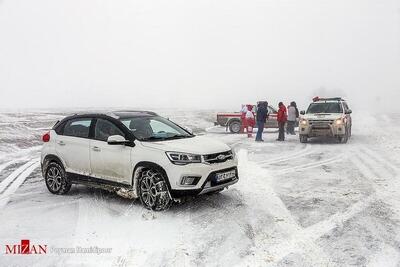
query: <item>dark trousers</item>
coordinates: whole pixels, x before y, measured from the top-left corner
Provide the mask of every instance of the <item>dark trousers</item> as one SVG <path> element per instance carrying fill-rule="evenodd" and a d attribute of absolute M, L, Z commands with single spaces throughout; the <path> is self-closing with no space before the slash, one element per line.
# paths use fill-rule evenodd
<path fill-rule="evenodd" d="M 287 134 L 290 134 L 294 135 L 295 133 L 295 121 L 287 121 Z"/>
<path fill-rule="evenodd" d="M 278 140 L 280 140 L 284 141 L 285 137 L 285 122 L 278 122 L 279 129 L 279 133 Z"/>
<path fill-rule="evenodd" d="M 256 141 L 261 141 L 262 139 L 262 135 L 264 128 L 264 124 L 266 123 L 258 121 L 257 122 L 257 127 L 258 129 L 256 137 Z"/>

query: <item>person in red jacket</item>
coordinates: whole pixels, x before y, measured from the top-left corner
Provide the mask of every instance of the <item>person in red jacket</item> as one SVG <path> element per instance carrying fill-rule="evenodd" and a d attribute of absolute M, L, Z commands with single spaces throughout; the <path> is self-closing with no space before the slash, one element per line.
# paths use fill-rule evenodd
<path fill-rule="evenodd" d="M 278 106 L 279 108 L 277 116 L 277 118 L 279 129 L 279 135 L 277 141 L 284 141 L 285 137 L 285 124 L 287 120 L 287 110 L 285 106 L 282 102 L 279 102 Z"/>

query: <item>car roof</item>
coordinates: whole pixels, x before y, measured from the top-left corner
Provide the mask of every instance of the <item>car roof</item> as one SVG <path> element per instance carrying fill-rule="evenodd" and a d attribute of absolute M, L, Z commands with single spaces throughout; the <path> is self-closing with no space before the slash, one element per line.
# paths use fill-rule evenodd
<path fill-rule="evenodd" d="M 311 102 L 313 103 L 341 103 L 346 101 L 344 100 L 320 100 L 316 101 Z"/>
<path fill-rule="evenodd" d="M 154 116 L 158 116 L 158 114 L 154 112 L 150 111 L 132 110 L 118 110 L 116 111 L 112 111 L 111 114 L 120 119 L 126 118 L 137 117 L 143 117 Z"/>
<path fill-rule="evenodd" d="M 106 112 L 90 113 L 77 113 L 73 115 L 67 117 L 65 117 L 69 119 L 73 118 L 88 117 L 101 117 L 108 116 L 116 119 L 120 119 L 136 117 L 147 117 L 158 116 L 158 114 L 154 112 L 149 111 L 133 110 L 117 110 L 115 111 Z"/>

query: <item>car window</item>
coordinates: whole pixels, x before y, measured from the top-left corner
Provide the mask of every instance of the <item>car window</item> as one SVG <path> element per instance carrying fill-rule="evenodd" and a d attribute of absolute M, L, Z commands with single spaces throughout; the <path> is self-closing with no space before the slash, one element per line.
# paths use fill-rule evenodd
<path fill-rule="evenodd" d="M 95 128 L 95 134 L 94 138 L 95 140 L 104 141 L 106 142 L 109 136 L 116 135 L 120 135 L 124 137 L 125 137 L 125 134 L 113 123 L 107 120 L 103 119 L 97 119 L 96 125 Z"/>
<path fill-rule="evenodd" d="M 184 130 L 177 125 L 170 121 L 164 118 L 157 116 L 152 117 L 141 117 L 127 118 L 121 119 L 121 121 L 133 134 L 136 138 L 143 141 L 150 140 L 166 140 L 174 138 L 181 138 L 192 137 L 193 135 Z"/>
<path fill-rule="evenodd" d="M 309 109 L 308 107 L 307 113 L 315 114 L 320 113 L 342 113 L 342 107 L 339 102 L 322 102 L 320 103 L 314 103 L 310 104 Z"/>
<path fill-rule="evenodd" d="M 89 136 L 90 127 L 92 119 L 88 118 L 83 118 L 85 119 L 73 119 L 68 121 L 65 125 L 63 134 L 66 136 L 71 136 L 75 137 L 88 138 Z"/>

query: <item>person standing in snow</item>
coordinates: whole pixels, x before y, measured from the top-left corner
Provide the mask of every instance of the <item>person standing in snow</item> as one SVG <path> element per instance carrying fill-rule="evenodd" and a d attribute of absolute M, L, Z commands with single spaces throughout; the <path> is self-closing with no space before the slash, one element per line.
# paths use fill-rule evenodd
<path fill-rule="evenodd" d="M 258 128 L 256 137 L 255 141 L 259 142 L 263 142 L 262 136 L 264 128 L 264 126 L 268 117 L 268 102 L 264 101 L 263 102 L 259 102 L 257 110 L 256 121 L 257 119 L 257 128 Z"/>
<path fill-rule="evenodd" d="M 285 106 L 282 102 L 279 102 L 278 106 L 279 108 L 277 116 L 277 118 L 279 129 L 279 135 L 277 141 L 284 141 L 285 137 L 285 124 L 287 120 L 287 110 Z"/>
<path fill-rule="evenodd" d="M 255 120 L 254 115 L 252 111 L 253 110 L 253 106 L 251 105 L 247 105 L 247 113 L 246 111 L 245 119 L 247 127 L 247 132 L 248 138 L 251 138 L 252 136 L 253 128 L 255 125 Z"/>
<path fill-rule="evenodd" d="M 248 110 L 248 105 L 243 105 L 241 111 L 240 110 L 241 116 L 241 123 L 242 121 L 241 126 L 240 133 L 244 133 L 245 128 L 247 131 L 247 125 L 246 114 Z"/>
<path fill-rule="evenodd" d="M 296 121 L 299 116 L 299 111 L 298 111 L 296 103 L 293 101 L 292 101 L 288 108 L 287 113 L 288 113 L 287 124 L 287 134 L 295 135 L 295 125 Z"/>

